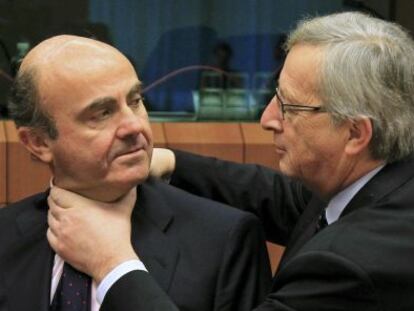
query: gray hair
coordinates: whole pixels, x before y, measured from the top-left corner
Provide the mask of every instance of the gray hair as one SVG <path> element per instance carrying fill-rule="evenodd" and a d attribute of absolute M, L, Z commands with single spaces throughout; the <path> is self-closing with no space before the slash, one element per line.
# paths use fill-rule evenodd
<path fill-rule="evenodd" d="M 327 110 L 331 113 L 334 123 L 338 124 L 345 120 L 356 120 L 362 117 L 368 117 L 373 125 L 373 136 L 369 146 L 371 154 L 375 159 L 381 159 L 390 162 L 400 160 L 414 153 L 414 42 L 407 32 L 396 24 L 371 17 L 361 13 L 350 12 L 330 15 L 301 21 L 296 29 L 290 35 L 286 44 L 287 51 L 297 44 L 309 44 L 322 47 L 324 54 L 320 71 L 318 77 L 318 94 L 322 100 Z"/>
<path fill-rule="evenodd" d="M 41 106 L 40 99 L 36 82 L 36 71 L 32 69 L 22 72 L 20 71 L 16 77 L 12 85 L 8 101 L 9 101 L 9 108 L 10 114 L 17 127 L 26 126 L 35 129 L 39 129 L 47 133 L 51 139 L 55 139 L 59 136 L 53 119 Z"/>

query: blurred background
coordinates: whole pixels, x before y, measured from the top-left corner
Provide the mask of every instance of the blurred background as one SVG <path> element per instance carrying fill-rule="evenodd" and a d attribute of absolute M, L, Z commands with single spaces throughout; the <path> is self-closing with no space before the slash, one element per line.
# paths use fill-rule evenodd
<path fill-rule="evenodd" d="M 117 47 L 131 60 L 143 82 L 147 108 L 153 120 L 257 120 L 264 106 L 272 95 L 276 73 L 283 62 L 284 56 L 282 46 L 287 32 L 303 17 L 352 10 L 364 11 L 381 18 L 398 22 L 410 30 L 414 30 L 414 0 L 367 0 L 363 1 L 343 0 L 133 0 L 73 0 L 69 1 L 49 0 L 0 0 L 0 118 L 7 118 L 7 93 L 21 59 L 29 49 L 45 38 L 58 34 L 75 34 L 99 39 Z"/>

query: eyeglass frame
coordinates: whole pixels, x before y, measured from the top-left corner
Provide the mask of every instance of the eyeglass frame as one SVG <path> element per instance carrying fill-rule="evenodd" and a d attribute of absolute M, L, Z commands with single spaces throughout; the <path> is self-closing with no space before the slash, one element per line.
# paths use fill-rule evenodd
<path fill-rule="evenodd" d="M 279 87 L 276 87 L 275 91 L 275 95 L 279 104 L 279 107 L 282 114 L 282 119 L 285 120 L 285 115 L 286 111 L 296 111 L 315 112 L 315 113 L 322 112 L 327 112 L 326 108 L 322 106 L 313 106 L 305 105 L 289 104 L 285 104 L 283 100 L 282 99 L 280 92 Z M 288 108 L 287 110 L 285 109 Z"/>

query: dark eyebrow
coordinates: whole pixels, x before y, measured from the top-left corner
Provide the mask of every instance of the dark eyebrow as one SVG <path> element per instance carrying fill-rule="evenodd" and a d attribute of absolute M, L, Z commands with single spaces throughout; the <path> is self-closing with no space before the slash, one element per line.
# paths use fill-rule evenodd
<path fill-rule="evenodd" d="M 112 97 L 104 97 L 96 99 L 80 112 L 80 115 L 82 115 L 86 113 L 97 111 L 101 109 L 111 107 L 115 105 L 116 103 L 116 99 Z"/>
<path fill-rule="evenodd" d="M 86 107 L 80 111 L 78 115 L 80 119 L 81 117 L 85 115 L 93 112 L 98 111 L 101 109 L 112 108 L 117 104 L 117 100 L 115 98 L 107 96 L 108 97 L 104 97 L 98 98 L 94 100 Z M 128 101 L 132 99 L 132 97 L 141 92 L 141 82 L 137 82 L 137 83 L 133 85 L 130 89 L 127 94 L 127 99 Z"/>
<path fill-rule="evenodd" d="M 137 82 L 136 84 L 132 86 L 128 93 L 126 98 L 128 101 L 132 100 L 133 96 L 135 96 L 137 94 L 141 94 L 142 89 L 142 85 L 141 82 Z"/>

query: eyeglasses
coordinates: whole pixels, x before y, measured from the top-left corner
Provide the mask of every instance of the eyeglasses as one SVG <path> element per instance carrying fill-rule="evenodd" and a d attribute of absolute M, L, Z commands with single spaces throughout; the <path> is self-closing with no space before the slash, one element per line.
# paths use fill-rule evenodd
<path fill-rule="evenodd" d="M 277 86 L 276 90 L 275 95 L 279 104 L 279 107 L 282 113 L 282 118 L 284 121 L 286 112 L 295 111 L 319 112 L 326 112 L 326 110 L 324 107 L 320 106 L 299 105 L 289 104 L 285 104 L 280 94 L 279 88 Z"/>

